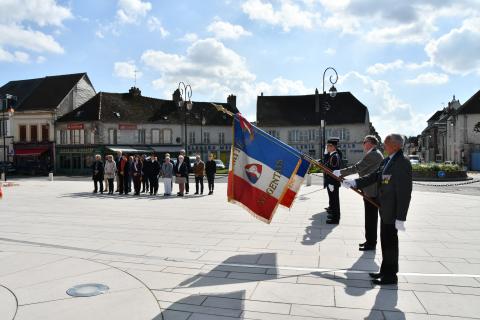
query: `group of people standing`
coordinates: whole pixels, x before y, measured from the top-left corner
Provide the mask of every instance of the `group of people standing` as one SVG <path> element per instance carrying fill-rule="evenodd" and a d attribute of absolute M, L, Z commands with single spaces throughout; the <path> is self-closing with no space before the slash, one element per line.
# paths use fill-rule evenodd
<path fill-rule="evenodd" d="M 161 163 L 153 153 L 151 156 L 143 155 L 134 155 L 128 156 L 118 151 L 116 159 L 111 155 L 107 155 L 104 163 L 100 155 L 96 155 L 94 163 L 92 165 L 92 179 L 94 182 L 94 193 L 100 192 L 102 194 L 107 191 L 109 195 L 114 193 L 114 181 L 116 180 L 116 193 L 128 195 L 132 190 L 132 183 L 133 187 L 134 195 L 138 195 L 149 192 L 150 195 L 157 195 L 159 188 L 159 179 L 162 178 L 164 185 L 164 196 L 171 196 L 174 182 L 179 185 L 178 197 L 189 193 L 189 173 L 190 161 L 185 158 L 185 151 L 182 150 L 175 163 L 170 159 L 170 154 L 166 154 L 164 159 Z M 204 189 L 203 178 L 206 174 L 208 182 L 209 195 L 213 194 L 216 169 L 216 164 L 211 153 L 206 165 L 197 154 L 193 167 L 193 171 L 195 176 L 196 194 L 203 193 Z"/>
<path fill-rule="evenodd" d="M 329 140 L 324 158 L 324 163 L 338 179 L 325 174 L 324 183 L 329 195 L 329 205 L 326 209 L 328 214 L 327 224 L 339 224 L 340 217 L 339 187 L 356 188 L 368 198 L 364 198 L 365 242 L 359 244 L 359 251 L 368 251 L 376 249 L 377 239 L 378 217 L 380 215 L 380 235 L 382 254 L 382 264 L 378 273 L 370 273 L 373 284 L 396 284 L 397 282 L 399 248 L 398 243 L 398 231 L 405 231 L 405 222 L 411 198 L 412 188 L 412 170 L 410 162 L 403 153 L 404 138 L 398 134 L 391 134 L 386 137 L 383 145 L 386 155 L 385 159 L 378 148 L 379 142 L 375 136 L 369 135 L 365 137 L 363 141 L 364 156 L 358 163 L 346 168 L 341 169 L 341 156 L 337 150 L 337 140 Z M 359 179 L 346 179 L 341 182 L 342 178 L 353 174 L 359 174 Z"/>

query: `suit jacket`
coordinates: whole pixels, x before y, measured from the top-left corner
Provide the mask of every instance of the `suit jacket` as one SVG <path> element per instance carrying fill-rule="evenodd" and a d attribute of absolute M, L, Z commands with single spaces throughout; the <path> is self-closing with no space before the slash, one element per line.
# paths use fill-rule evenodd
<path fill-rule="evenodd" d="M 331 171 L 338 170 L 341 168 L 341 158 L 337 151 L 334 152 L 330 154 L 324 156 L 324 163 Z M 329 184 L 339 187 L 341 183 L 330 176 L 326 174 L 324 174 L 324 186 L 326 186 Z"/>
<path fill-rule="evenodd" d="M 340 170 L 341 176 L 346 176 L 358 173 L 360 177 L 365 176 L 377 170 L 383 160 L 383 156 L 381 152 L 375 148 L 371 149 L 360 161 L 353 165 L 344 169 Z M 372 184 L 362 189 L 364 194 L 370 197 L 377 197 L 377 184 Z"/>
<path fill-rule="evenodd" d="M 393 224 L 397 220 L 405 221 L 407 214 L 411 198 L 412 186 L 412 168 L 409 160 L 403 154 L 402 149 L 389 158 L 384 159 L 378 169 L 366 176 L 356 179 L 357 187 L 362 188 L 372 184 L 376 184 L 378 188 L 378 194 L 377 198 L 380 205 L 380 215 L 383 222 L 387 224 Z"/>
<path fill-rule="evenodd" d="M 92 169 L 92 179 L 95 180 L 103 180 L 104 178 L 104 165 L 102 161 L 100 160 L 95 160 L 91 167 Z"/>
<path fill-rule="evenodd" d="M 174 166 L 174 173 L 175 175 L 180 174 L 181 177 L 187 177 L 188 173 L 188 167 L 186 162 L 184 160 L 180 166 L 178 160 Z"/>

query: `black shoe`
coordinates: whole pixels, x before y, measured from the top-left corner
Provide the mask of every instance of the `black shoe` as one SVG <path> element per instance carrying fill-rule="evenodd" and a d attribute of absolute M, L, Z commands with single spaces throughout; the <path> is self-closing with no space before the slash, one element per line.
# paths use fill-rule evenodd
<path fill-rule="evenodd" d="M 382 277 L 382 274 L 380 273 L 369 273 L 369 276 L 373 279 L 378 279 Z"/>
<path fill-rule="evenodd" d="M 388 277 L 382 277 L 381 279 L 377 279 L 371 280 L 371 283 L 375 285 L 395 285 L 399 282 L 398 281 L 397 277 L 392 278 Z"/>
<path fill-rule="evenodd" d="M 333 219 L 328 219 L 326 222 L 326 224 L 339 224 L 339 220 Z"/>
<path fill-rule="evenodd" d="M 368 245 L 366 245 L 362 247 L 359 247 L 359 251 L 369 251 L 376 250 L 376 246 Z"/>
<path fill-rule="evenodd" d="M 194 195 L 198 195 L 200 193 L 196 192 L 195 191 Z"/>
<path fill-rule="evenodd" d="M 368 243 L 366 242 L 362 243 L 359 243 L 359 247 L 363 247 Z"/>
<path fill-rule="evenodd" d="M 185 196 L 184 195 L 180 193 L 178 194 L 176 195 L 180 197 L 181 197 Z"/>
<path fill-rule="evenodd" d="M 324 208 L 326 211 L 330 211 L 331 210 L 330 207 L 326 207 Z"/>
<path fill-rule="evenodd" d="M 189 194 L 188 190 L 186 193 L 185 191 L 185 194 Z"/>

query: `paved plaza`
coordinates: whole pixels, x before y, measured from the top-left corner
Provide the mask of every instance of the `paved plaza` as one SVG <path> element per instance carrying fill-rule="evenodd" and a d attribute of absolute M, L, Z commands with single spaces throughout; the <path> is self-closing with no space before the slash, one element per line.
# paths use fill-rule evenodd
<path fill-rule="evenodd" d="M 381 251 L 361 253 L 357 244 L 363 241 L 363 203 L 358 195 L 342 188 L 340 194 L 342 215 L 339 226 L 325 225 L 327 196 L 316 177 L 312 186 L 302 188 L 292 211 L 279 208 L 270 226 L 258 221 L 241 208 L 226 202 L 226 177 L 217 179 L 215 194 L 210 196 L 165 197 L 92 195 L 92 182 L 86 178 L 60 178 L 53 182 L 40 178 L 13 180 L 14 185 L 4 188 L 4 198 L 0 202 L 0 319 L 50 319 L 113 319 L 218 320 L 251 319 L 267 320 L 344 319 L 438 320 L 455 319 L 480 319 L 480 183 L 471 184 L 467 192 L 458 192 L 458 188 L 415 186 L 405 232 L 400 234 L 400 270 L 398 286 L 372 287 L 367 272 L 377 270 L 381 259 Z M 65 293 L 72 286 L 99 282 L 110 288 L 106 293 L 92 297 L 71 297 Z"/>

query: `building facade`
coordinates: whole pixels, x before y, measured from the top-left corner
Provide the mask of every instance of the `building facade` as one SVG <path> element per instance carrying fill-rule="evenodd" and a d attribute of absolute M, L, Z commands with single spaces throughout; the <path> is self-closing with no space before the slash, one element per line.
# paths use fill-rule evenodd
<path fill-rule="evenodd" d="M 128 93 L 112 93 L 100 92 L 77 109 L 58 119 L 56 123 L 56 154 L 58 159 L 56 171 L 63 174 L 86 174 L 91 172 L 90 168 L 95 154 L 114 154 L 118 151 L 128 154 L 154 154 L 162 158 L 167 151 L 172 157 L 176 157 L 180 150 L 184 149 L 187 141 L 187 154 L 192 155 L 199 153 L 204 160 L 208 153 L 213 153 L 218 158 L 228 162 L 232 137 L 231 126 L 232 120 L 215 110 L 209 102 L 194 102 L 191 110 L 186 111 L 178 107 L 174 101 L 142 96 L 138 88 L 132 87 Z M 236 108 L 234 96 L 230 96 L 227 103 L 218 103 L 234 113 L 239 112 Z M 187 125 L 187 136 L 185 136 L 185 121 Z"/>
<path fill-rule="evenodd" d="M 324 94 L 296 96 L 258 96 L 257 101 L 257 125 L 268 133 L 297 149 L 316 158 L 322 158 L 323 154 L 322 146 L 323 136 L 323 130 L 321 130 L 321 121 L 325 120 L 325 136 L 326 140 L 333 137 L 339 138 L 339 148 L 343 154 L 343 158 L 349 163 L 355 163 L 363 157 L 363 139 L 366 135 L 376 133 L 369 120 L 368 108 L 364 105 L 349 92 L 340 92 L 333 98 Z"/>
<path fill-rule="evenodd" d="M 15 96 L 17 100 L 14 114 L 11 120 L 11 134 L 13 138 L 13 159 L 18 171 L 32 174 L 50 171 L 55 165 L 55 123 L 56 119 L 73 110 L 95 95 L 95 90 L 86 73 L 52 76 L 41 78 L 15 81 L 11 81 L 0 88 L 0 94 L 7 94 Z"/>

